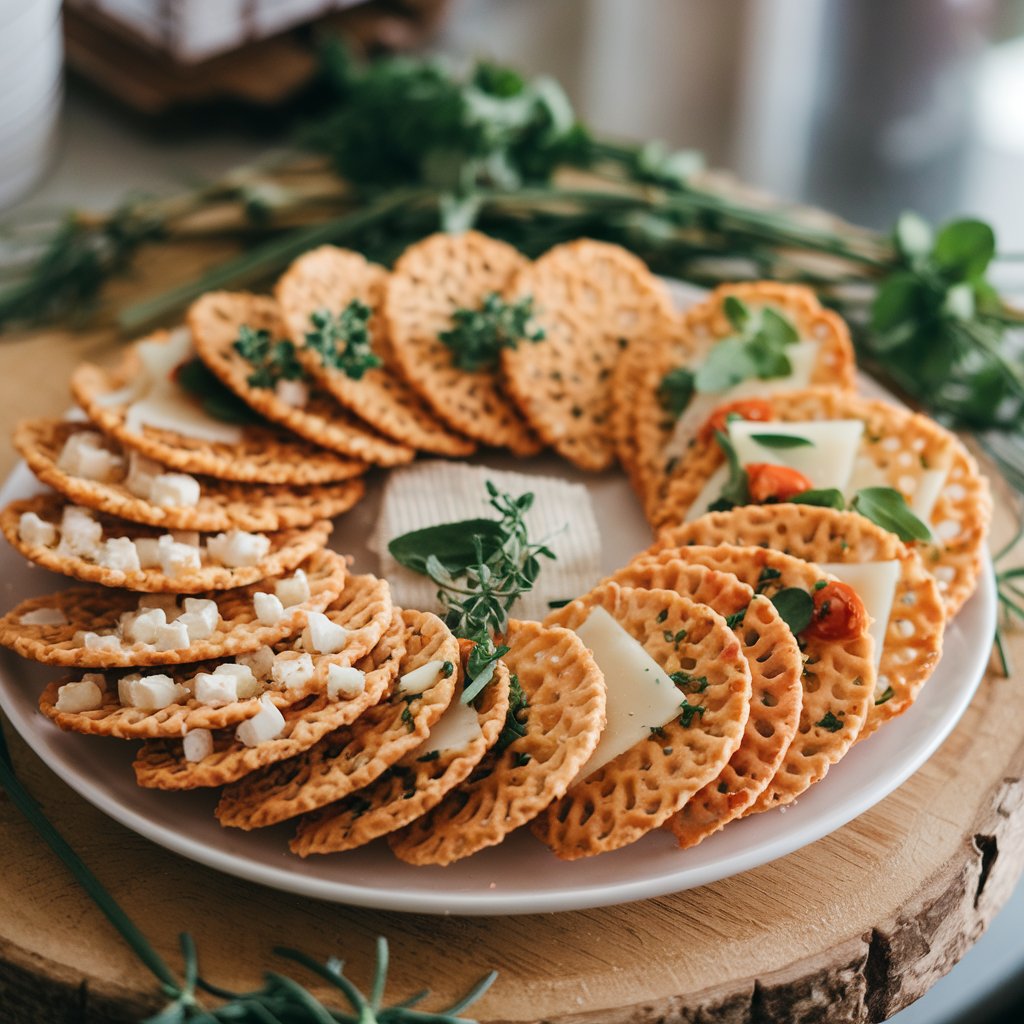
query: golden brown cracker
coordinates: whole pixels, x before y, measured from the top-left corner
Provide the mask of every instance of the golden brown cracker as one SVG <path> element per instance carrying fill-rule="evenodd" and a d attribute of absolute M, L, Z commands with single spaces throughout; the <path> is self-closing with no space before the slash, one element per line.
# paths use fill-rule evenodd
<path fill-rule="evenodd" d="M 639 259 L 620 247 L 586 238 L 555 247 L 519 272 L 506 290 L 510 299 L 533 297 L 536 322 L 546 331 L 544 340 L 502 351 L 502 369 L 506 386 L 528 422 L 543 440 L 571 462 L 584 469 L 599 470 L 609 467 L 615 456 L 612 423 L 612 389 L 615 366 L 623 350 L 663 332 L 674 316 L 668 292 Z"/>
<path fill-rule="evenodd" d="M 672 677 L 679 690 L 681 714 L 662 725 L 652 724 L 648 736 L 601 767 L 578 780 L 533 823 L 533 832 L 561 858 L 571 860 L 624 847 L 662 824 L 706 785 L 716 779 L 739 747 L 750 708 L 751 674 L 738 640 L 721 615 L 671 590 L 633 588 L 607 582 L 548 617 L 548 622 L 578 629 L 596 607 L 603 608 Z M 608 680 L 609 690 L 619 681 Z"/>
<path fill-rule="evenodd" d="M 525 732 L 497 755 L 489 754 L 467 781 L 452 791 L 428 813 L 387 838 L 392 850 L 401 860 L 414 864 L 449 864 L 502 841 L 512 831 L 535 818 L 553 800 L 559 798 L 596 748 L 605 720 L 606 693 L 603 677 L 591 654 L 572 631 L 528 621 L 511 620 L 504 641 L 511 649 L 504 659 L 529 702 L 523 721 Z"/>
<path fill-rule="evenodd" d="M 542 447 L 504 390 L 497 370 L 465 371 L 454 365 L 451 353 L 438 335 L 452 327 L 452 316 L 459 309 L 479 310 L 488 294 L 503 293 L 516 272 L 527 262 L 523 256 L 508 244 L 473 231 L 455 235 L 437 233 L 408 247 L 396 263 L 386 286 L 383 313 L 395 363 L 406 381 L 425 400 L 437 417 L 459 432 L 489 446 L 506 447 L 522 457 L 534 454 Z"/>
<path fill-rule="evenodd" d="M 282 400 L 272 388 L 257 387 L 248 382 L 255 369 L 234 347 L 241 327 L 247 326 L 256 331 L 266 331 L 275 342 L 284 338 L 285 333 L 278 305 L 272 298 L 248 293 L 211 292 L 201 297 L 188 310 L 187 319 L 199 357 L 218 378 L 257 412 L 309 441 L 348 457 L 383 466 L 394 466 L 410 462 L 415 453 L 414 448 L 383 437 L 338 404 L 328 393 L 310 386 L 308 403 L 296 408 Z"/>
<path fill-rule="evenodd" d="M 368 262 L 361 254 L 332 246 L 323 246 L 301 255 L 279 280 L 274 291 L 286 329 L 307 372 L 342 405 L 384 435 L 414 448 L 440 455 L 465 456 L 474 452 L 477 444 L 443 424 L 416 391 L 409 387 L 396 367 L 392 346 L 380 311 L 388 272 L 381 266 Z M 366 371 L 357 379 L 323 361 L 321 355 L 306 345 L 306 337 L 313 327 L 311 317 L 318 313 L 341 314 L 356 299 L 373 311 L 368 324 L 371 348 L 382 364 Z"/>

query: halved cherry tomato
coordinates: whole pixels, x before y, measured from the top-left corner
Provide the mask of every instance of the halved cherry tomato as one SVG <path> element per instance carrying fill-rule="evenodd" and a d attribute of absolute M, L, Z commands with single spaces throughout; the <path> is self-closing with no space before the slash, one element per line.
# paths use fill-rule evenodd
<path fill-rule="evenodd" d="M 853 639 L 863 632 L 867 619 L 867 613 L 859 596 L 853 588 L 842 582 L 830 582 L 812 593 L 814 607 L 811 622 L 804 631 L 804 635 L 810 635 L 822 640 L 841 641 Z"/>
<path fill-rule="evenodd" d="M 725 403 L 714 410 L 699 432 L 699 440 L 704 441 L 710 440 L 716 431 L 727 432 L 728 416 L 736 415 L 745 420 L 760 422 L 767 422 L 774 419 L 774 409 L 769 401 L 758 399 L 748 399 Z"/>
<path fill-rule="evenodd" d="M 800 472 L 787 466 L 765 463 L 753 463 L 745 467 L 748 479 L 748 490 L 752 503 L 762 504 L 769 501 L 784 502 L 812 488 L 811 482 Z"/>

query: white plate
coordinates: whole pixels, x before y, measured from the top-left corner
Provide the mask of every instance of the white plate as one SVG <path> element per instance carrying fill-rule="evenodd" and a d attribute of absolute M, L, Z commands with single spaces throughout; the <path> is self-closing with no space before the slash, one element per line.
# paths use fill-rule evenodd
<path fill-rule="evenodd" d="M 571 863 L 560 862 L 524 829 L 500 845 L 447 868 L 414 868 L 393 859 L 380 840 L 361 850 L 303 861 L 287 852 L 290 825 L 249 833 L 220 828 L 213 816 L 214 793 L 157 793 L 135 786 L 131 764 L 135 744 L 62 733 L 37 711 L 36 696 L 54 672 L 4 651 L 0 661 L 0 704 L 17 730 L 46 763 L 77 792 L 120 823 L 179 854 L 245 879 L 314 898 L 397 911 L 471 915 L 513 914 L 580 909 L 649 898 L 713 882 L 773 861 L 830 833 L 883 799 L 922 765 L 954 727 L 977 688 L 989 656 L 996 611 L 994 576 L 986 570 L 977 592 L 946 631 L 943 659 L 911 710 L 856 747 L 821 782 L 787 808 L 735 822 L 694 849 L 681 853 L 668 834 L 658 831 L 622 851 Z M 647 544 L 651 535 L 625 480 L 618 473 L 587 477 L 551 456 L 527 462 L 489 459 L 489 465 L 584 481 L 591 491 L 605 547 L 603 569 L 614 569 Z M 3 544 L 0 567 L 5 609 L 26 597 L 59 588 L 67 581 L 30 564 Z M 356 555 L 356 569 L 376 567 L 362 543 L 375 519 L 381 489 L 378 476 L 366 500 L 339 521 L 333 544 Z M 20 465 L 0 494 L 3 503 L 40 489 L 25 467 Z"/>

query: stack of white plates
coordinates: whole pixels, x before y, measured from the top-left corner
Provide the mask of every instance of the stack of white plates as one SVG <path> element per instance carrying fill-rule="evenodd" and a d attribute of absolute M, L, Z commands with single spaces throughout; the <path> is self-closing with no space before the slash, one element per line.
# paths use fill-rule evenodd
<path fill-rule="evenodd" d="M 60 15 L 60 0 L 0 0 L 0 207 L 12 203 L 29 189 L 42 174 L 55 147 L 62 88 L 61 72 L 63 55 Z"/>

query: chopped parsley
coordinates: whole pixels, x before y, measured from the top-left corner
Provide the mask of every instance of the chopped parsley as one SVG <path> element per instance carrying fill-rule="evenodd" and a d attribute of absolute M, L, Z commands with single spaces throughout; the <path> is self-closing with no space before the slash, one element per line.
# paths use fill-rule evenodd
<path fill-rule="evenodd" d="M 515 767 L 522 767 L 529 763 L 532 758 L 530 754 L 525 752 L 517 752 L 514 756 L 513 763 Z"/>
<path fill-rule="evenodd" d="M 661 611 L 657 617 L 656 621 L 660 624 L 665 622 L 668 616 L 668 609 L 666 608 Z"/>
<path fill-rule="evenodd" d="M 832 733 L 836 732 L 842 729 L 843 725 L 842 721 L 829 710 L 822 719 L 814 724 L 818 727 L 823 728 Z"/>
<path fill-rule="evenodd" d="M 678 671 L 670 674 L 670 678 L 677 687 L 685 692 L 693 694 L 702 693 L 706 690 L 709 684 L 706 676 L 693 676 L 688 673 L 682 671 Z"/>
<path fill-rule="evenodd" d="M 440 672 L 441 678 L 450 678 L 454 672 L 455 668 L 453 662 L 447 660 L 443 662 Z"/>
<path fill-rule="evenodd" d="M 417 762 L 429 762 L 436 761 L 440 755 L 440 750 L 432 750 L 417 758 Z"/>
<path fill-rule="evenodd" d="M 879 706 L 884 704 L 894 697 L 894 690 L 892 686 L 888 686 L 879 698 L 875 700 L 875 705 Z"/>
<path fill-rule="evenodd" d="M 702 718 L 706 711 L 706 707 L 701 705 L 690 705 L 686 700 L 680 705 L 681 713 L 678 720 L 680 725 L 687 728 L 691 727 L 695 716 L 699 716 Z"/>
<path fill-rule="evenodd" d="M 659 386 L 658 393 L 658 399 L 662 409 L 676 419 L 681 415 L 691 401 L 695 386 L 695 376 L 693 372 L 685 367 L 678 367 L 665 374 Z"/>
<path fill-rule="evenodd" d="M 780 570 L 767 566 L 762 569 L 757 582 L 757 592 L 762 593 L 766 588 L 767 584 L 780 578 L 782 574 Z"/>
<path fill-rule="evenodd" d="M 748 607 L 744 607 L 725 618 L 726 623 L 729 628 L 735 629 L 743 623 Z"/>
<path fill-rule="evenodd" d="M 452 316 L 452 328 L 439 334 L 439 339 L 452 353 L 454 366 L 467 371 L 492 370 L 496 368 L 501 350 L 507 348 L 515 349 L 521 341 L 540 342 L 546 337 L 544 330 L 533 321 L 533 299 L 529 295 L 516 302 L 505 302 L 497 292 L 490 292 L 479 309 L 457 309 Z"/>

